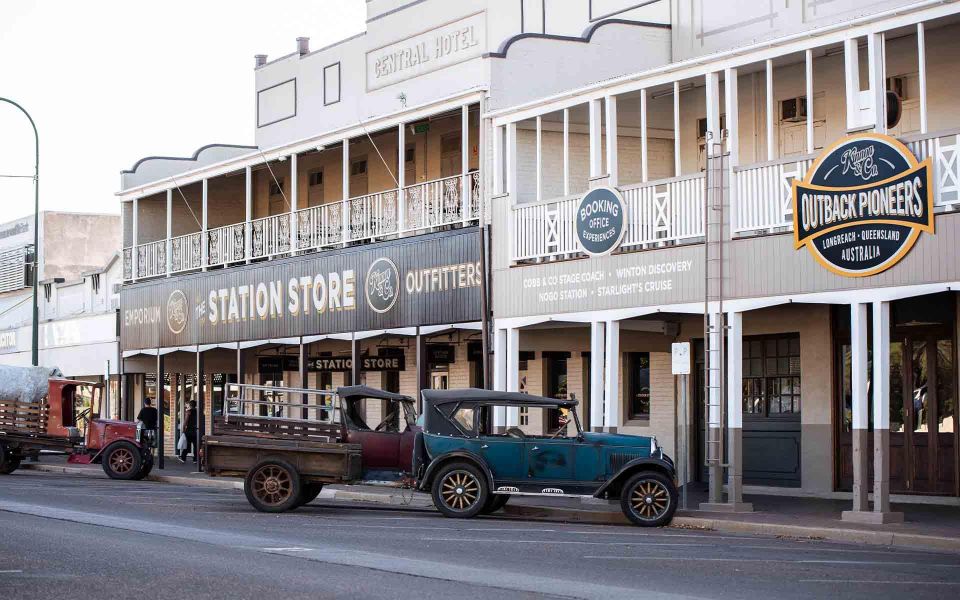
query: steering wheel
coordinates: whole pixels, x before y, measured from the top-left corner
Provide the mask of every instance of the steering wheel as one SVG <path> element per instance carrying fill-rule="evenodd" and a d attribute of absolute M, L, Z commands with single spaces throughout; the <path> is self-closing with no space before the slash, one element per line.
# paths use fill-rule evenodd
<path fill-rule="evenodd" d="M 521 439 L 525 439 L 526 437 L 525 433 L 520 429 L 516 427 L 512 427 L 506 430 L 506 434 L 509 436 L 514 437 Z"/>
<path fill-rule="evenodd" d="M 396 431 L 393 426 L 391 421 L 387 421 L 386 420 L 378 424 L 374 430 L 376 432 L 394 432 Z"/>
<path fill-rule="evenodd" d="M 86 423 L 89 423 L 91 416 L 91 408 L 86 408 L 79 412 L 76 417 L 76 421 L 78 422 L 82 421 Z"/>

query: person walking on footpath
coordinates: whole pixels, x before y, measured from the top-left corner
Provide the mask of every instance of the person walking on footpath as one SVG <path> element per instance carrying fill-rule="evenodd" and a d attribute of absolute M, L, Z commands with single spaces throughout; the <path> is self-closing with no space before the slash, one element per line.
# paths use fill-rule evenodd
<path fill-rule="evenodd" d="M 190 401 L 188 410 L 185 417 L 183 432 L 186 437 L 186 443 L 180 451 L 179 458 L 180 462 L 186 462 L 187 455 L 192 450 L 194 459 L 197 459 L 197 420 L 196 401 Z"/>
<path fill-rule="evenodd" d="M 143 405 L 136 418 L 137 421 L 142 423 L 144 428 L 149 431 L 154 432 L 157 430 L 158 418 L 158 414 L 157 409 L 152 406 L 152 399 L 148 397 L 143 400 Z"/>

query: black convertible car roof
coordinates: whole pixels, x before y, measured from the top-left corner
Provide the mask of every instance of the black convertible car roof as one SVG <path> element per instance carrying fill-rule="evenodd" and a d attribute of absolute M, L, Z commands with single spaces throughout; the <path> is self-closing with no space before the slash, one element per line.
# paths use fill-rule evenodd
<path fill-rule="evenodd" d="M 557 406 L 567 408 L 577 406 L 578 400 L 564 400 L 538 396 L 516 392 L 505 392 L 470 388 L 465 389 L 433 390 L 422 390 L 424 400 L 434 405 L 440 405 L 458 402 L 481 402 L 502 405 L 525 406 Z"/>
<path fill-rule="evenodd" d="M 401 400 L 412 401 L 414 398 L 400 394 L 389 392 L 364 385 L 355 385 L 353 386 L 346 386 L 337 388 L 337 394 L 342 398 L 357 397 L 390 400 Z"/>

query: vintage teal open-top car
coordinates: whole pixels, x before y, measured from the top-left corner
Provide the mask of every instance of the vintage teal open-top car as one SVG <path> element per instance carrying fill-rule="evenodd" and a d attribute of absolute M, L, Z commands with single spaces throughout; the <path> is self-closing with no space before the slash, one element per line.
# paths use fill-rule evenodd
<path fill-rule="evenodd" d="M 431 491 L 435 507 L 447 517 L 466 518 L 498 511 L 514 495 L 567 496 L 590 496 L 600 498 L 619 498 L 623 512 L 633 523 L 643 526 L 663 526 L 671 520 L 677 505 L 674 463 L 657 444 L 655 437 L 583 432 L 576 411 L 577 401 L 548 398 L 519 393 L 469 389 L 423 391 L 422 432 L 418 434 L 414 446 L 414 468 L 418 489 Z M 552 410 L 563 414 L 559 419 L 542 420 L 561 424 L 544 435 L 532 435 L 514 426 L 501 433 L 493 433 L 493 414 L 497 407 L 526 409 L 525 414 L 547 415 Z"/>

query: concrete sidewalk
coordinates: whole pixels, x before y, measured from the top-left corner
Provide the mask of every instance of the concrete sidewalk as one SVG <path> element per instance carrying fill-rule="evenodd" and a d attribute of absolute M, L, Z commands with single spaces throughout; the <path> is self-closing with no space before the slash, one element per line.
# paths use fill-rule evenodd
<path fill-rule="evenodd" d="M 754 503 L 754 513 L 713 513 L 694 510 L 678 511 L 671 527 L 704 529 L 730 533 L 767 535 L 888 546 L 960 551 L 960 512 L 957 508 L 914 504 L 893 506 L 905 513 L 906 521 L 900 524 L 879 526 L 846 523 L 840 520 L 840 512 L 848 508 L 849 502 L 844 501 L 747 494 L 744 500 Z M 618 501 L 584 500 L 573 498 L 516 497 L 502 511 L 505 516 L 525 519 L 611 525 L 629 525 L 620 509 Z M 324 488 L 319 499 L 416 508 L 432 508 L 432 500 L 428 494 L 395 488 L 366 485 L 331 485 Z M 152 481 L 235 490 L 243 490 L 243 481 L 237 478 L 213 478 L 197 471 L 195 463 L 182 464 L 175 460 L 168 460 L 163 470 L 155 469 L 147 479 Z M 23 463 L 24 469 L 99 477 L 106 477 L 99 465 L 69 465 L 60 457 L 45 457 L 41 463 Z M 698 506 L 703 492 L 693 488 L 689 493 L 689 506 Z"/>

